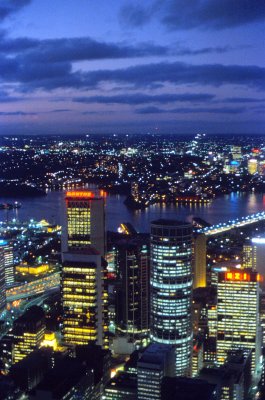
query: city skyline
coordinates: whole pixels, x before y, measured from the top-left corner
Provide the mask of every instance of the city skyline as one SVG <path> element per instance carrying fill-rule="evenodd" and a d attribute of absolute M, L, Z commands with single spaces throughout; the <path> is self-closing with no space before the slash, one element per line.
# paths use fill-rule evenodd
<path fill-rule="evenodd" d="M 23 398 L 33 400 L 47 399 L 128 400 L 198 400 L 252 400 L 265 398 L 265 287 L 264 283 L 265 225 L 264 198 L 265 186 L 265 138 L 257 135 L 238 137 L 195 135 L 191 138 L 173 135 L 94 135 L 86 136 L 3 136 L 0 141 L 0 156 L 2 168 L 0 187 L 0 364 L 0 398 L 12 400 Z"/>
<path fill-rule="evenodd" d="M 164 133 L 195 133 L 202 130 L 208 133 L 264 133 L 264 46 L 262 40 L 265 12 L 263 1 L 208 1 L 148 1 L 143 5 L 137 1 L 132 4 L 124 0 L 112 2 L 70 1 L 63 4 L 58 0 L 48 7 L 43 0 L 12 0 L 0 2 L 0 74 L 1 78 L 0 99 L 0 129 L 3 134 L 59 134 L 159 132 Z"/>

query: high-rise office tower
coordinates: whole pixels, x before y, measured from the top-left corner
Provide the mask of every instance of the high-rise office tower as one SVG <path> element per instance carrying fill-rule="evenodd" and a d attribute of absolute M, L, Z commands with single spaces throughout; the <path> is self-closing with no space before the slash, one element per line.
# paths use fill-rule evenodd
<path fill-rule="evenodd" d="M 103 258 L 105 254 L 105 221 L 104 198 L 93 192 L 78 190 L 80 191 L 66 192 L 66 206 L 63 230 L 62 247 L 61 299 L 63 308 L 63 335 L 66 343 L 83 345 L 94 343 L 99 345 L 104 348 L 108 348 L 107 321 L 107 310 L 108 300 L 106 282 L 106 263 Z"/>
<path fill-rule="evenodd" d="M 0 240 L 0 251 L 3 251 L 4 256 L 5 270 L 5 277 L 6 287 L 12 286 L 14 282 L 14 266 L 13 253 L 13 249 L 11 245 L 5 240 Z"/>
<path fill-rule="evenodd" d="M 260 289 L 259 287 L 260 275 L 256 272 L 249 270 L 241 270 L 235 269 L 228 272 L 219 272 L 217 292 L 217 361 L 220 365 L 224 363 L 226 359 L 228 350 L 245 349 L 252 350 L 252 374 L 257 376 L 260 366 L 261 342 L 261 334 L 259 310 L 259 301 Z"/>
<path fill-rule="evenodd" d="M 5 266 L 4 249 L 0 247 L 0 313 L 4 311 L 6 304 L 6 292 L 5 273 Z"/>
<path fill-rule="evenodd" d="M 206 246 L 207 242 L 206 237 L 204 234 L 199 234 L 195 236 L 194 235 L 193 244 L 193 288 L 195 289 L 199 287 L 206 287 Z"/>
<path fill-rule="evenodd" d="M 192 225 L 188 223 L 174 220 L 168 220 L 160 219 L 151 223 L 150 275 L 150 337 L 153 342 L 175 345 L 176 358 L 175 369 L 176 375 L 189 375 L 191 371 L 192 337 L 192 313 L 191 309 L 192 285 Z"/>
<path fill-rule="evenodd" d="M 41 307 L 37 306 L 31 306 L 24 314 L 14 321 L 13 327 L 14 341 L 14 363 L 17 363 L 39 347 L 44 338 L 45 330 L 46 327 L 45 322 L 45 317 L 44 312 Z"/>
<path fill-rule="evenodd" d="M 63 254 L 61 285 L 63 313 L 63 335 L 66 343 L 85 345 L 87 344 L 94 343 L 104 348 L 108 348 L 107 321 L 107 291 L 105 285 L 105 279 L 106 263 L 99 253 L 91 246 L 83 250 L 73 249 L 69 252 Z"/>
<path fill-rule="evenodd" d="M 263 276 L 265 276 L 265 266 L 264 262 L 265 256 L 265 238 L 263 237 L 254 237 L 243 245 L 243 266 L 248 263 L 253 266 L 251 267 Z"/>
<path fill-rule="evenodd" d="M 149 306 L 149 253 L 147 245 L 136 239 L 120 241 L 116 246 L 119 281 L 116 292 L 116 322 L 119 330 L 133 336 L 135 335 L 147 333 L 148 328 Z"/>
<path fill-rule="evenodd" d="M 62 241 L 62 252 L 70 251 L 74 248 L 85 248 L 92 245 L 104 258 L 105 254 L 105 201 L 103 193 L 99 194 L 95 191 L 79 190 L 77 191 L 70 191 L 66 192 L 65 203 L 66 208 L 63 216 L 64 220 L 63 224 Z"/>
<path fill-rule="evenodd" d="M 247 241 L 243 246 L 243 253 L 242 268 L 247 269 L 245 268 L 250 268 L 254 270 L 258 269 L 257 268 L 257 246 L 250 241 Z"/>
<path fill-rule="evenodd" d="M 262 331 L 262 343 L 263 349 L 265 346 L 265 294 L 264 287 L 260 295 L 260 320 Z M 265 379 L 265 376 L 264 377 Z"/>
<path fill-rule="evenodd" d="M 204 359 L 203 355 L 204 355 L 203 343 L 202 343 L 198 341 L 193 347 L 192 364 L 192 377 L 194 377 L 198 376 L 201 369 L 203 368 L 204 364 Z"/>
<path fill-rule="evenodd" d="M 254 175 L 257 172 L 258 168 L 258 163 L 257 159 L 252 158 L 248 160 L 247 169 L 248 167 L 248 172 L 250 175 Z"/>

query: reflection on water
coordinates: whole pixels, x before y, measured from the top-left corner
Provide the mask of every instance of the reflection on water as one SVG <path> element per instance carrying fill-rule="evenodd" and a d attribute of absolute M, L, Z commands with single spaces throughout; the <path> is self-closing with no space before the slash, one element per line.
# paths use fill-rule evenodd
<path fill-rule="evenodd" d="M 116 231 L 120 222 L 131 222 L 139 232 L 149 232 L 150 221 L 159 218 L 166 218 L 185 219 L 191 221 L 193 217 L 200 217 L 211 223 L 217 223 L 261 211 L 265 210 L 264 197 L 262 194 L 248 194 L 234 193 L 217 198 L 210 203 L 189 205 L 180 204 L 176 205 L 170 204 L 156 204 L 151 206 L 145 210 L 130 210 L 123 204 L 125 197 L 118 195 L 112 195 L 107 197 L 107 205 L 106 209 L 107 221 L 107 229 Z M 10 220 L 15 218 L 21 221 L 26 221 L 31 219 L 40 220 L 44 218 L 53 223 L 61 223 L 61 207 L 63 196 L 62 192 L 49 192 L 46 197 L 41 197 L 28 199 L 0 198 L 0 203 L 13 203 L 16 199 L 23 204 L 20 210 L 0 211 L 0 220 Z"/>

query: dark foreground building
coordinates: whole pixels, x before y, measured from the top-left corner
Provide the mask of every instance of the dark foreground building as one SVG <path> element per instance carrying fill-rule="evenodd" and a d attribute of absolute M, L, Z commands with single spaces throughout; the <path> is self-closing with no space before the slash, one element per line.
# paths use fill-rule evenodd
<path fill-rule="evenodd" d="M 164 377 L 162 383 L 162 387 L 161 400 L 220 400 L 217 396 L 216 385 L 212 384 L 200 379 L 185 378 L 175 377 Z"/>

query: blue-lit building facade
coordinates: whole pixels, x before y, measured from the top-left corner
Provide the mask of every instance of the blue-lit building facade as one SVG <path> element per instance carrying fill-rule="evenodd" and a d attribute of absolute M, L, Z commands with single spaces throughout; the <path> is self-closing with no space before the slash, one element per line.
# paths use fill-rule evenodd
<path fill-rule="evenodd" d="M 2 248 L 0 246 L 0 314 L 3 310 L 4 311 L 6 304 L 6 294 L 5 275 L 5 265 L 4 252 Z"/>
<path fill-rule="evenodd" d="M 9 242 L 5 240 L 0 240 L 0 251 L 3 252 L 4 259 L 4 263 L 5 281 L 6 287 L 11 287 L 14 283 L 14 266 L 13 253 L 13 249 Z"/>
<path fill-rule="evenodd" d="M 186 376 L 190 375 L 191 367 L 192 337 L 192 317 L 191 313 L 192 295 L 192 225 L 188 223 L 174 220 L 165 220 L 161 219 L 151 223 L 151 255 L 150 288 L 150 338 L 154 342 L 174 345 L 176 350 L 176 358 L 175 371 L 176 375 Z"/>

